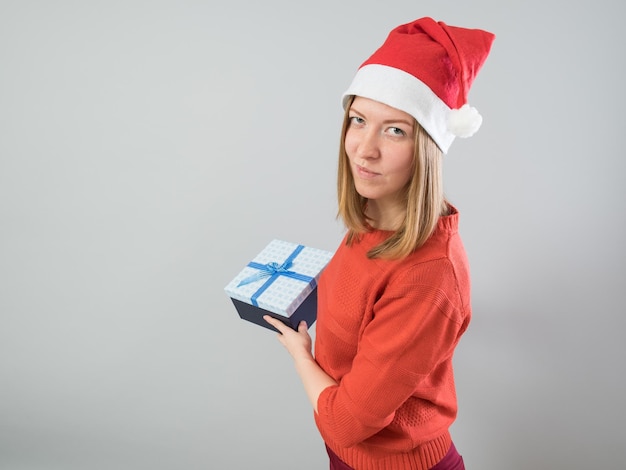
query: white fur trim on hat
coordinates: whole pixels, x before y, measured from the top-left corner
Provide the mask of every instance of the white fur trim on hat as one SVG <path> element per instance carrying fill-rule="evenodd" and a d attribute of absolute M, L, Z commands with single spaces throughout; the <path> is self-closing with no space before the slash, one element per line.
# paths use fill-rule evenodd
<path fill-rule="evenodd" d="M 452 133 L 448 125 L 448 120 L 451 110 L 428 86 L 414 76 L 402 70 L 388 66 L 376 64 L 368 64 L 358 70 L 351 84 L 342 97 L 342 104 L 345 109 L 349 96 L 354 95 L 378 101 L 405 112 L 413 116 L 435 141 L 445 155 L 457 134 Z"/>

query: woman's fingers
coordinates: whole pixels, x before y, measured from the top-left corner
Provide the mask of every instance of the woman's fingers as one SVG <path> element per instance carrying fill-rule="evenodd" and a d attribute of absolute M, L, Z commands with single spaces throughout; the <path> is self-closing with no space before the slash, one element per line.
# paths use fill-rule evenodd
<path fill-rule="evenodd" d="M 269 315 L 264 315 L 263 318 L 265 321 L 274 327 L 283 335 L 288 327 L 284 323 L 279 320 L 274 318 Z"/>

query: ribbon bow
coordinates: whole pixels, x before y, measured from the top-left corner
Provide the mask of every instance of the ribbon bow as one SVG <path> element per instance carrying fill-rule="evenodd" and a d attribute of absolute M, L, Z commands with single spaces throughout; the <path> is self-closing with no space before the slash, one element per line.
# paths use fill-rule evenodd
<path fill-rule="evenodd" d="M 260 271 L 247 277 L 238 283 L 238 287 L 251 283 L 264 278 L 269 278 L 255 293 L 251 298 L 252 305 L 258 306 L 257 298 L 280 276 L 284 276 L 309 283 L 315 280 L 315 278 L 294 272 L 288 269 L 293 265 L 293 261 L 300 252 L 304 249 L 304 245 L 299 245 L 282 264 L 275 262 L 271 262 L 264 264 L 253 262 L 248 263 L 248 267 L 254 268 Z"/>
<path fill-rule="evenodd" d="M 261 264 L 253 262 L 249 263 L 248 266 L 254 268 L 259 269 L 259 272 L 251 275 L 239 282 L 238 287 L 254 282 L 261 279 L 275 275 L 285 275 L 291 277 L 297 273 L 287 270 L 294 264 L 290 259 L 280 264 L 276 262 L 272 262 L 265 264 Z"/>

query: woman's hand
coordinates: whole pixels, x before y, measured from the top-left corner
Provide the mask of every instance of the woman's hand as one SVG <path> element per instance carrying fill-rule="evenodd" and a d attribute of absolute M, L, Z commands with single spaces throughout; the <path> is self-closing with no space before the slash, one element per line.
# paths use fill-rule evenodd
<path fill-rule="evenodd" d="M 278 339 L 288 351 L 294 360 L 296 369 L 302 381 L 308 397 L 316 413 L 317 413 L 317 403 L 319 396 L 324 389 L 330 386 L 336 386 L 337 382 L 319 367 L 312 354 L 312 341 L 307 329 L 307 324 L 303 321 L 298 325 L 298 331 L 294 330 L 280 321 L 268 315 L 264 315 L 264 320 L 277 329 L 280 333 Z"/>
<path fill-rule="evenodd" d="M 264 315 L 264 320 L 277 329 L 281 333 L 277 336 L 281 343 L 287 350 L 295 361 L 301 358 L 308 358 L 312 357 L 312 340 L 307 330 L 307 325 L 305 321 L 301 321 L 298 327 L 298 331 L 294 330 L 280 321 L 268 315 Z"/>

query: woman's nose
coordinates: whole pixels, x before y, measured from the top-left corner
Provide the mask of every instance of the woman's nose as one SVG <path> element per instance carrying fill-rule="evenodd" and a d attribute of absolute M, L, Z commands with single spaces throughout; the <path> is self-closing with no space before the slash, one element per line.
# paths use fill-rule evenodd
<path fill-rule="evenodd" d="M 357 150 L 357 155 L 361 158 L 367 159 L 376 158 L 380 157 L 380 152 L 378 139 L 379 137 L 375 130 L 371 129 L 362 133 Z"/>

